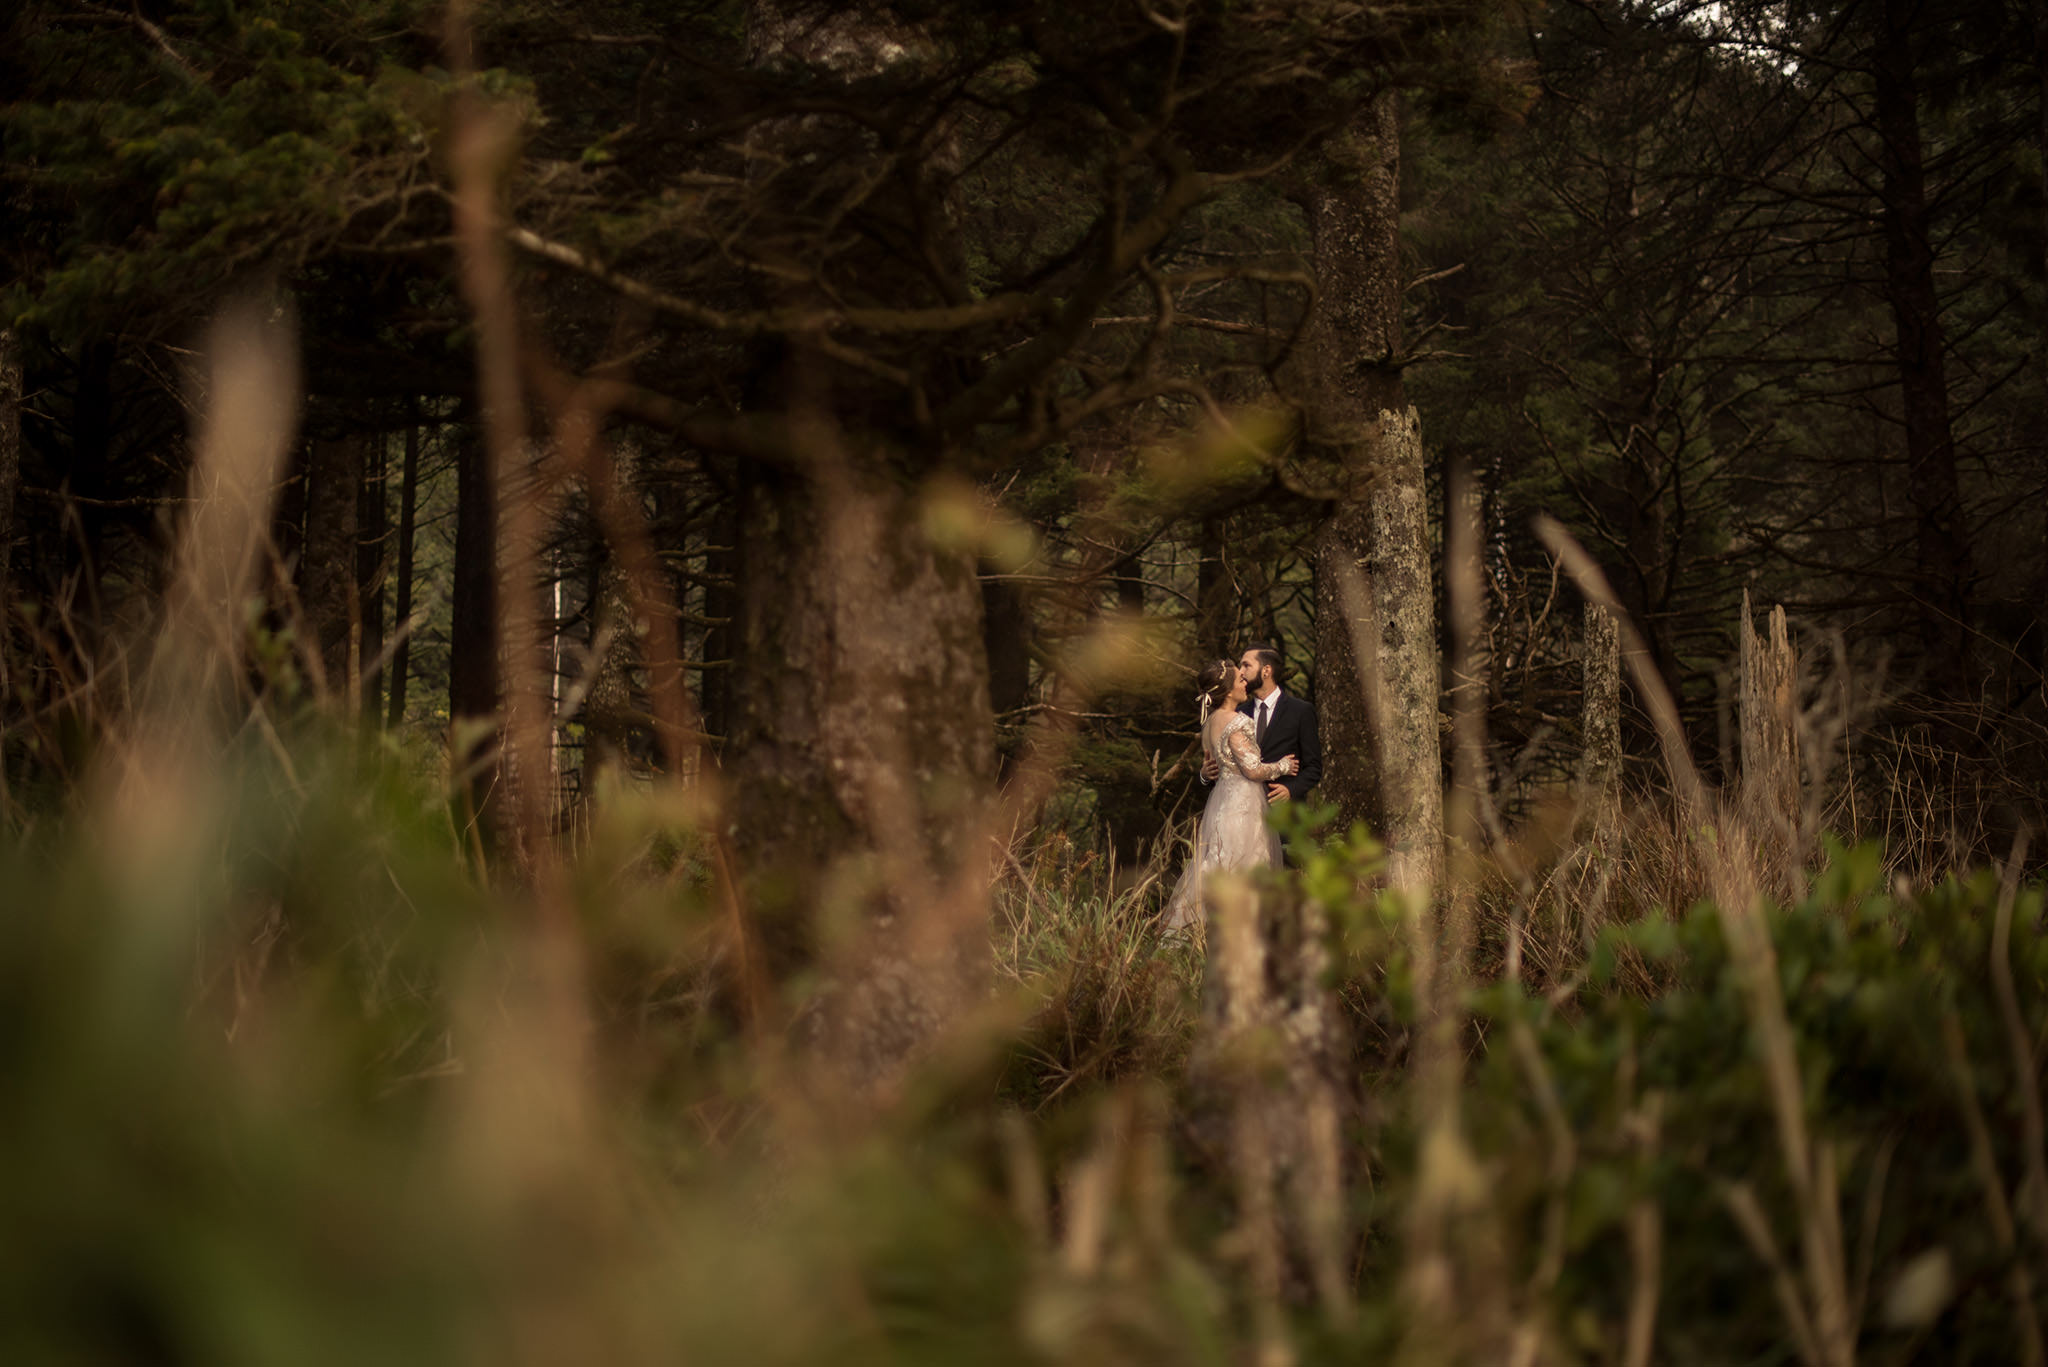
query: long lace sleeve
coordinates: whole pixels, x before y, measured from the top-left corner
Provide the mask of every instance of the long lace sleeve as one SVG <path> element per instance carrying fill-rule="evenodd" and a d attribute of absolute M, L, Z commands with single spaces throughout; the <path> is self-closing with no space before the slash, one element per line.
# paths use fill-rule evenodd
<path fill-rule="evenodd" d="M 1258 748 L 1252 737 L 1250 726 L 1238 726 L 1228 730 L 1224 740 L 1240 772 L 1250 779 L 1269 780 L 1285 775 L 1285 759 L 1268 764 L 1261 762 Z"/>

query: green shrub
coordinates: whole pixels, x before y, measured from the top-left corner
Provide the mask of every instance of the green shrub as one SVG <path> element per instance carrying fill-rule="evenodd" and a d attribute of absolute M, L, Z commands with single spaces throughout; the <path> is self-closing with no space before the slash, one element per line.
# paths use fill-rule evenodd
<path fill-rule="evenodd" d="M 1502 1223 L 1533 1268 L 1552 1201 L 1562 1201 L 1567 1262 L 1549 1298 L 1554 1323 L 1585 1352 L 1617 1342 L 1634 1271 L 1625 1229 L 1632 1205 L 1648 1200 L 1662 1216 L 1659 1359 L 1677 1362 L 1760 1361 L 1787 1354 L 1790 1336 L 1771 1273 L 1730 1212 L 1730 1184 L 1750 1184 L 1784 1262 L 1798 1275 L 1801 1232 L 1753 1020 L 1715 908 L 1702 904 L 1677 921 L 1653 918 L 1602 933 L 1583 989 L 1557 1006 L 1529 999 L 1511 982 L 1482 989 L 1475 1003 L 1489 1043 L 1475 1074 L 1467 1109 L 1478 1150 L 1491 1157 Z M 1996 1200 L 2019 1205 L 2028 1166 L 2025 1108 L 2038 1103 L 2038 1079 L 2018 1071 L 1992 979 L 1991 940 L 2002 888 L 1989 870 L 1900 899 L 1879 888 L 1880 851 L 1836 849 L 1803 902 L 1767 913 L 1812 1136 L 1832 1151 L 1852 1290 L 1861 1302 L 1864 1346 L 1889 1361 L 1923 1340 L 1940 1344 L 1940 1361 L 2017 1361 L 2016 1316 L 2008 1275 L 2016 1257 L 2040 1269 L 2046 1228 L 2022 1228 L 2018 1250 L 2001 1248 L 1987 1217 L 1987 1187 L 1973 1168 L 1967 1107 L 1981 1107 L 2001 1188 Z M 2048 1026 L 2048 937 L 2042 933 L 2040 888 L 2020 891 L 2011 912 L 2011 962 L 2026 1039 L 2037 1043 Z M 1555 1149 L 1532 1070 L 1499 1042 L 1519 1026 L 1530 1030 L 1573 1140 L 1569 1180 L 1559 1189 L 1547 1164 Z M 1632 954 L 1659 967 L 1671 985 L 1649 997 L 1611 990 L 1616 957 Z M 1952 1022 L 1969 1063 L 1959 1072 L 1943 1024 Z"/>

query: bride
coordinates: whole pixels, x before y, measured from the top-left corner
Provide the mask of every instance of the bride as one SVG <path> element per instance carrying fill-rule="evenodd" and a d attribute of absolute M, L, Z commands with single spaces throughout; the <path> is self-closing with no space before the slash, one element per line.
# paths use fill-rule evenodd
<path fill-rule="evenodd" d="M 1254 719 L 1236 709 L 1246 698 L 1246 685 L 1237 665 L 1217 659 L 1204 667 L 1198 678 L 1204 754 L 1218 761 L 1220 772 L 1198 823 L 1194 854 L 1168 906 L 1163 926 L 1169 931 L 1185 931 L 1202 921 L 1202 883 L 1204 876 L 1214 871 L 1276 865 L 1281 861 L 1279 839 L 1265 824 L 1266 781 L 1298 772 L 1298 758 L 1290 755 L 1272 763 L 1263 763 L 1254 736 Z"/>

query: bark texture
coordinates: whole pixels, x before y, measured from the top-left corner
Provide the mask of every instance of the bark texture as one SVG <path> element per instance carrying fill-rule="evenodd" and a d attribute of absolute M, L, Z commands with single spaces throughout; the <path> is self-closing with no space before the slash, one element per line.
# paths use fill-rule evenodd
<path fill-rule="evenodd" d="M 1336 759 L 1326 770 L 1322 788 L 1346 820 L 1363 819 L 1387 842 L 1395 885 L 1427 888 L 1436 882 L 1442 842 L 1442 763 L 1438 721 L 1440 683 L 1423 451 L 1418 416 L 1406 404 L 1400 373 L 1400 288 L 1398 266 L 1398 123 L 1394 98 L 1388 94 L 1372 103 L 1357 128 L 1334 142 L 1296 194 L 1310 225 L 1319 295 L 1291 379 L 1303 411 L 1307 444 L 1330 460 L 1344 493 L 1315 542 L 1317 704 L 1326 750 Z"/>
<path fill-rule="evenodd" d="M 731 732 L 727 755 L 733 832 L 771 951 L 822 960 L 824 995 L 811 1019 L 815 1050 L 844 1084 L 864 1094 L 887 1090 L 980 991 L 988 956 L 984 828 L 996 761 L 982 595 L 972 550 L 938 544 L 925 534 L 921 482 L 944 453 L 912 448 L 902 390 L 809 337 L 791 336 L 765 368 L 765 387 L 786 411 L 804 456 L 800 463 L 743 466 Z M 857 233 L 838 228 L 841 292 L 888 303 L 968 298 L 947 169 L 958 154 L 947 129 L 935 126 L 903 153 L 886 184 L 860 186 Z M 919 32 L 886 5 L 755 0 L 748 6 L 748 56 L 761 69 L 801 68 L 827 86 L 924 60 Z M 838 172 L 829 150 L 835 137 L 866 147 L 866 129 L 807 115 L 757 130 L 749 144 L 767 201 L 809 225 Z M 813 286 L 791 285 L 787 304 L 818 303 Z M 926 375 L 934 407 L 952 380 Z M 913 353 L 876 349 L 889 363 L 916 364 Z M 918 253 L 892 251 L 891 242 L 919 242 Z"/>
<path fill-rule="evenodd" d="M 1324 526 L 1316 542 L 1318 705 L 1327 752 L 1352 759 L 1328 764 L 1322 786 L 1346 819 L 1365 818 L 1389 847 L 1390 877 L 1398 887 L 1428 889 L 1438 882 L 1442 836 L 1442 757 L 1439 718 L 1440 681 L 1420 420 L 1412 408 L 1400 413 L 1383 413 L 1361 456 L 1363 480 Z"/>
<path fill-rule="evenodd" d="M 615 561 L 607 557 L 596 573 L 593 616 L 591 682 L 582 704 L 586 735 L 583 771 L 586 802 L 597 801 L 613 773 L 622 774 L 627 770 L 636 718 L 632 688 L 633 671 L 641 653 L 627 580 Z"/>
<path fill-rule="evenodd" d="M 1615 617 L 1601 605 L 1590 600 L 1584 606 L 1581 719 L 1582 743 L 1581 774 L 1581 804 L 1599 818 L 1611 813 L 1619 785 L 1622 759 L 1620 720 L 1620 634 Z"/>
<path fill-rule="evenodd" d="M 908 495 L 877 480 L 836 493 L 797 477 L 751 488 L 746 509 L 739 696 L 735 710 L 736 810 L 742 843 L 757 852 L 756 867 L 785 877 L 794 867 L 856 847 L 903 837 L 938 855 L 958 851 L 954 818 L 964 786 L 978 787 L 992 776 L 992 720 L 981 645 L 982 609 L 973 560 L 929 545 Z"/>
<path fill-rule="evenodd" d="M 932 1040 L 980 974 L 987 934 L 971 862 L 984 856 L 974 841 L 994 774 L 994 744 L 979 584 L 972 554 L 936 548 L 925 536 L 914 497 L 882 473 L 849 473 L 827 482 L 794 475 L 758 481 L 748 489 L 743 514 L 743 567 L 730 773 L 734 834 L 762 911 L 780 921 L 784 951 L 835 953 L 829 937 L 834 923 L 861 929 L 838 980 L 845 989 L 821 1025 L 827 1052 L 841 1057 L 856 1084 L 879 1080 Z M 826 936 L 809 944 L 813 916 L 826 922 Z"/>
<path fill-rule="evenodd" d="M 1307 217 L 1319 295 L 1304 343 L 1315 377 L 1334 382 L 1326 401 L 1311 418 L 1313 436 L 1339 450 L 1356 444 L 1358 420 L 1407 406 L 1399 361 L 1401 346 L 1399 247 L 1399 125 L 1397 99 L 1387 92 L 1369 104 L 1353 127 L 1328 142 L 1295 189 L 1295 197 Z"/>
<path fill-rule="evenodd" d="M 1796 844 L 1801 810 L 1797 691 L 1798 661 L 1788 637 L 1786 616 L 1782 605 L 1771 608 L 1767 638 L 1756 632 L 1749 595 L 1745 589 L 1740 634 L 1740 722 L 1741 784 L 1745 803 L 1758 825 L 1759 839 L 1770 845 Z"/>

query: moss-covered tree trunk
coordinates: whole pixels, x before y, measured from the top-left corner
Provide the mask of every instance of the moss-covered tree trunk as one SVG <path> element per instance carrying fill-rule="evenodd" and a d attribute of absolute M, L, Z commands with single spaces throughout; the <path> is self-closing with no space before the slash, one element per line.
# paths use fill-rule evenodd
<path fill-rule="evenodd" d="M 1439 677 L 1423 450 L 1417 414 L 1407 406 L 1398 361 L 1400 330 L 1398 123 L 1393 95 L 1374 100 L 1353 130 L 1334 140 L 1295 190 L 1310 225 L 1319 295 L 1291 381 L 1311 448 L 1328 458 L 1344 492 L 1316 539 L 1317 701 L 1326 761 L 1322 788 L 1346 819 L 1364 819 L 1388 843 L 1395 885 L 1427 887 L 1435 883 L 1442 841 L 1442 771 L 1438 725 Z"/>

